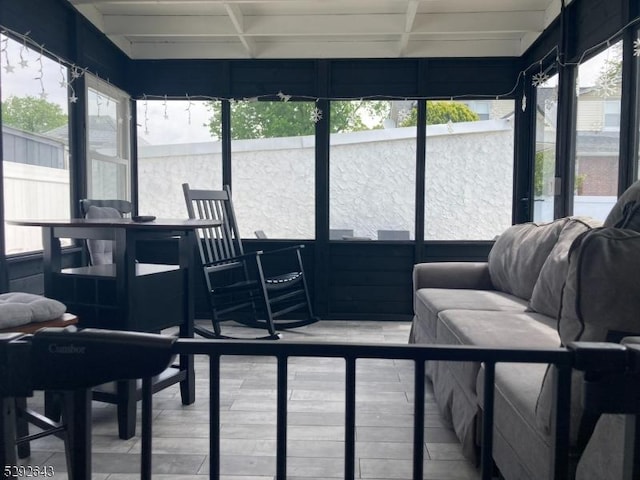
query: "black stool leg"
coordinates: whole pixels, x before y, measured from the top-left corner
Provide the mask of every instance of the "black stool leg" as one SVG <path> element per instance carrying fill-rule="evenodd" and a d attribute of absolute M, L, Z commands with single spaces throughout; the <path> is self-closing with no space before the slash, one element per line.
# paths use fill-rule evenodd
<path fill-rule="evenodd" d="M 136 410 L 137 406 L 136 393 L 136 380 L 129 381 L 118 381 L 116 386 L 117 402 L 117 412 L 119 433 L 119 437 L 126 440 L 131 438 L 135 435 L 136 425 Z"/>
<path fill-rule="evenodd" d="M 0 428 L 2 431 L 2 444 L 0 447 L 0 460 L 2 460 L 3 472 L 5 466 L 15 466 L 17 462 L 15 445 L 16 437 L 15 401 L 13 398 L 0 398 L 0 402 L 2 409 L 0 417 Z"/>
<path fill-rule="evenodd" d="M 85 480 L 91 478 L 91 390 L 76 390 L 64 393 L 63 408 L 62 416 L 67 426 L 67 435 L 65 435 L 65 451 L 67 459 L 68 471 L 68 476 L 69 480 Z"/>
<path fill-rule="evenodd" d="M 25 412 L 27 408 L 27 402 L 25 397 L 19 397 L 15 399 L 16 413 L 17 411 L 16 420 L 16 433 L 18 438 L 29 436 L 29 428 L 28 421 L 20 412 Z M 18 445 L 18 458 L 26 458 L 30 456 L 30 444 L 26 442 Z"/>

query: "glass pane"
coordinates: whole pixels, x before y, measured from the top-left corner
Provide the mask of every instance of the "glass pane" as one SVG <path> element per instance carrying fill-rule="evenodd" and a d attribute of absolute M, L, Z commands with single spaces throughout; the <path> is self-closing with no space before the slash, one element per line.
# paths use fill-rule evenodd
<path fill-rule="evenodd" d="M 187 100 L 141 100 L 136 103 L 137 117 L 137 134 L 139 211 L 142 214 L 152 214 L 159 218 L 186 218 L 186 208 L 181 184 L 188 182 L 191 188 L 220 189 L 222 185 L 220 127 L 220 102 Z"/>
<path fill-rule="evenodd" d="M 331 101 L 330 172 L 330 239 L 407 240 L 414 239 L 415 201 L 416 115 L 412 114 L 413 102 L 395 101 Z"/>
<path fill-rule="evenodd" d="M 315 237 L 315 124 L 312 117 L 316 104 L 311 102 L 277 101 L 242 101 L 231 104 L 232 156 L 233 199 L 238 224 L 242 236 L 246 238 L 254 237 L 256 231 L 263 231 L 268 238 L 310 239 Z"/>
<path fill-rule="evenodd" d="M 87 187 L 88 198 L 99 199 L 130 199 L 130 149 L 129 132 L 130 127 L 129 98 L 125 93 L 87 74 L 87 120 L 88 170 L 89 174 Z"/>
<path fill-rule="evenodd" d="M 484 110 L 488 112 L 488 119 L 484 120 L 463 102 L 437 101 L 427 101 L 427 118 L 425 200 L 425 240 L 491 240 L 511 225 L 512 212 L 514 147 L 514 100 L 482 100 L 474 104 L 485 103 Z"/>
<path fill-rule="evenodd" d="M 67 68 L 37 51 L 4 36 L 0 36 L 3 51 L 1 72 L 4 193 L 5 219 L 55 219 L 70 218 L 70 209 L 68 127 L 68 111 Z M 42 236 L 40 227 L 24 227 L 5 225 L 6 254 L 15 254 L 42 249 Z"/>
<path fill-rule="evenodd" d="M 556 164 L 555 152 L 556 148 L 557 102 L 557 95 L 558 75 L 556 74 L 537 87 L 536 134 L 535 164 L 534 169 L 534 192 L 533 221 L 538 222 L 547 222 L 554 220 L 554 191 Z"/>
<path fill-rule="evenodd" d="M 622 42 L 621 41 L 580 65 L 578 72 L 576 139 L 574 202 L 574 214 L 588 216 L 604 220 L 617 199 L 618 179 L 621 87 L 622 79 Z"/>

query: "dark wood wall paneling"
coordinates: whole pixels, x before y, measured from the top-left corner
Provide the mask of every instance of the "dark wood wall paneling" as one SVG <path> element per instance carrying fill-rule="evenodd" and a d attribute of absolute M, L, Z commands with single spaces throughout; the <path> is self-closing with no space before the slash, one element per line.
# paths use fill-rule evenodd
<path fill-rule="evenodd" d="M 414 262 L 414 246 L 411 242 L 401 243 L 343 241 L 345 242 L 332 242 L 329 246 L 330 255 L 329 276 L 329 310 L 327 318 L 334 319 L 408 319 L 412 310 L 412 270 Z"/>

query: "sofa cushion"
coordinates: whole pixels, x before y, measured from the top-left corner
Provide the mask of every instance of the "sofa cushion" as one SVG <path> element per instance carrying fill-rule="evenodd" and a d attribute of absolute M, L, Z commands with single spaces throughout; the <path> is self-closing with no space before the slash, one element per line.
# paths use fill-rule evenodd
<path fill-rule="evenodd" d="M 640 268 L 640 233 L 634 231 L 614 228 L 601 228 L 584 233 L 575 240 L 569 254 L 569 266 L 563 294 L 558 329 L 564 346 L 573 341 L 611 341 L 618 342 L 626 335 L 640 335 Z M 548 434 L 551 426 L 552 392 L 555 379 L 554 369 L 549 368 L 539 396 L 536 411 L 539 426 Z M 581 391 L 582 375 L 579 371 L 572 374 L 571 443 L 577 444 L 580 425 L 583 418 L 580 395 Z"/>
<path fill-rule="evenodd" d="M 530 299 L 536 282 L 543 265 L 558 239 L 561 231 L 568 219 L 564 218 L 550 223 L 543 224 L 529 223 L 514 225 L 499 236 L 490 252 L 488 260 L 491 280 L 496 289 L 505 292 L 510 293 L 526 300 Z"/>
<path fill-rule="evenodd" d="M 603 223 L 605 227 L 612 227 L 630 229 L 640 232 L 640 181 L 637 181 L 626 190 L 620 197 Z"/>
<path fill-rule="evenodd" d="M 549 456 L 551 445 L 549 437 L 543 435 L 537 427 L 535 411 L 537 397 L 542 384 L 546 368 L 545 364 L 515 363 L 496 364 L 495 372 L 494 423 L 495 444 L 494 442 L 493 456 L 504 478 L 512 478 L 532 480 L 551 478 Z M 484 408 L 484 369 L 480 369 L 477 381 L 478 403 Z"/>
<path fill-rule="evenodd" d="M 546 316 L 532 312 L 496 312 L 461 310 L 448 310 L 440 313 L 437 337 L 439 345 L 469 345 L 485 347 L 508 348 L 554 348 L 560 346 L 560 340 L 553 320 Z M 479 370 L 479 364 L 468 362 L 452 362 L 451 370 L 461 386 L 475 392 L 477 374 Z"/>
<path fill-rule="evenodd" d="M 559 347 L 559 338 L 552 319 L 534 312 L 500 311 L 446 310 L 440 313 L 437 336 L 439 345 L 471 345 L 499 348 L 503 347 L 522 348 L 543 346 L 552 347 Z M 453 426 L 466 454 L 472 452 L 475 439 L 473 435 L 477 408 L 476 382 L 480 366 L 480 362 L 436 362 L 438 367 L 434 371 L 434 394 L 438 404 L 446 417 L 451 419 Z M 534 405 L 538 391 L 536 390 L 533 401 Z M 533 407 L 530 415 L 534 417 Z"/>
<path fill-rule="evenodd" d="M 415 295 L 416 322 L 421 323 L 420 329 L 428 336 L 431 342 L 435 341 L 437 333 L 438 314 L 443 311 L 451 309 L 501 311 L 517 311 L 522 312 L 526 310 L 527 305 L 526 301 L 502 292 L 490 290 L 424 288 L 417 291 Z"/>
<path fill-rule="evenodd" d="M 640 334 L 640 252 L 640 233 L 630 230 L 611 228 L 600 228 L 583 235 L 577 238 L 570 253 L 567 280 L 563 293 L 559 324 L 559 332 L 564 345 L 574 341 L 619 341 L 625 336 Z"/>
<path fill-rule="evenodd" d="M 562 291 L 567 275 L 569 250 L 573 242 L 580 234 L 593 228 L 600 227 L 602 222 L 599 220 L 587 217 L 575 217 L 567 220 L 559 236 L 558 240 L 552 249 L 544 263 L 534 287 L 529 305 L 530 310 L 545 314 L 555 319 L 559 316 Z"/>

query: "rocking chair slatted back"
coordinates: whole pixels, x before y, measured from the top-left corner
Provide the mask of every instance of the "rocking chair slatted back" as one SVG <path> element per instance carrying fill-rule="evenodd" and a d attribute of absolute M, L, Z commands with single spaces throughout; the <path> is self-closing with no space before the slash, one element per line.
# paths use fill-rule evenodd
<path fill-rule="evenodd" d="M 199 190 L 190 190 L 188 184 L 184 184 L 183 189 L 185 193 L 185 197 L 189 199 L 187 206 L 189 218 L 212 219 L 221 221 L 221 226 L 198 229 L 200 240 L 199 244 L 201 258 L 204 266 L 215 264 L 220 267 L 219 262 L 244 254 L 242 244 L 233 209 L 229 187 L 225 186 L 223 191 Z"/>

